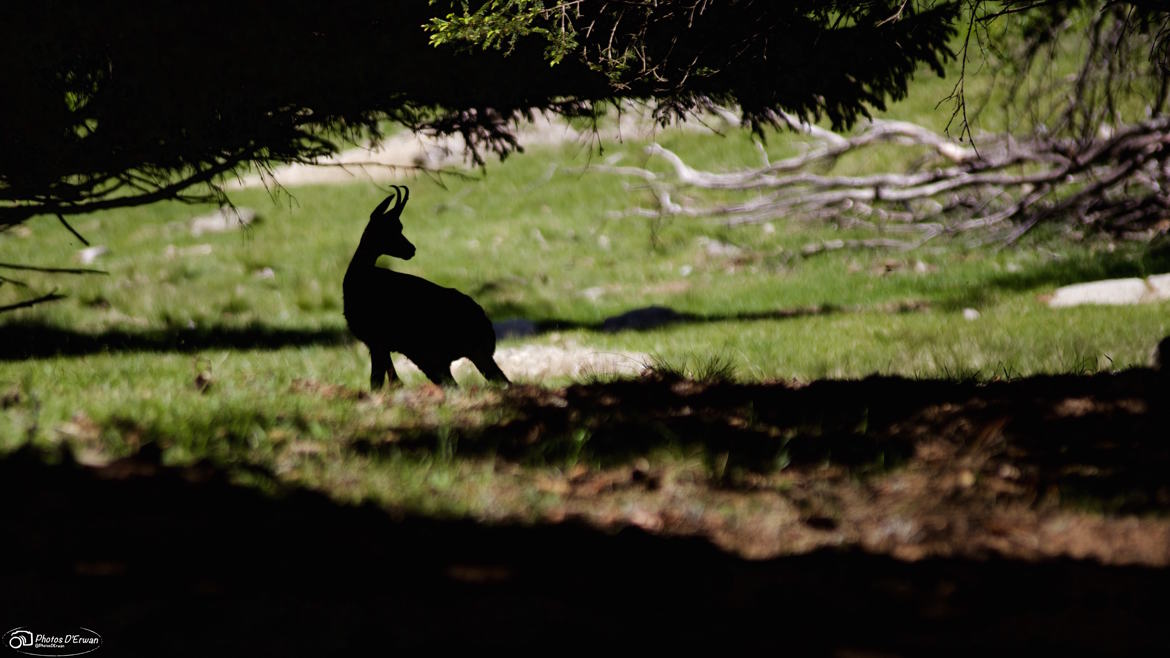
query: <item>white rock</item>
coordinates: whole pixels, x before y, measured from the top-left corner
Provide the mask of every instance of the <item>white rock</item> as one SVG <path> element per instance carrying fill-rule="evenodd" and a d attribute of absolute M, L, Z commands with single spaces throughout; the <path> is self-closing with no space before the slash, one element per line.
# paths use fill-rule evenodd
<path fill-rule="evenodd" d="M 232 231 L 252 223 L 257 217 L 256 211 L 248 208 L 240 207 L 233 208 L 225 206 L 209 214 L 196 217 L 190 220 L 190 231 L 193 236 L 199 236 L 205 233 L 212 233 Z"/>
<path fill-rule="evenodd" d="M 742 255 L 743 249 L 735 245 L 704 237 L 699 237 L 696 241 L 705 251 L 709 257 L 724 257 L 733 258 Z"/>
<path fill-rule="evenodd" d="M 973 308 L 964 308 L 962 312 L 964 319 L 971 321 L 977 320 L 981 315 L 979 311 Z"/>
<path fill-rule="evenodd" d="M 198 244 L 185 247 L 177 247 L 174 245 L 168 245 L 164 252 L 165 255 L 169 260 L 177 257 L 202 256 L 210 255 L 214 251 L 211 244 Z"/>
<path fill-rule="evenodd" d="M 78 259 L 81 263 L 86 265 L 91 264 L 98 258 L 108 252 L 108 248 L 104 246 L 92 246 L 78 251 L 77 256 Z"/>
<path fill-rule="evenodd" d="M 1128 278 L 1097 281 L 1072 285 L 1058 288 L 1048 303 L 1052 308 L 1068 307 L 1087 304 L 1108 305 L 1126 305 L 1142 303 L 1148 292 L 1146 281 L 1138 278 Z"/>
<path fill-rule="evenodd" d="M 591 287 L 580 291 L 582 296 L 591 301 L 597 301 L 604 293 L 604 288 L 600 287 Z"/>
<path fill-rule="evenodd" d="M 640 373 L 651 358 L 644 353 L 607 350 L 596 350 L 571 344 L 566 346 L 543 345 L 524 345 L 504 347 L 497 350 L 494 358 L 504 372 L 513 380 L 538 381 L 554 377 L 569 377 L 575 379 L 593 376 L 634 376 Z M 453 375 L 460 380 L 475 379 L 475 367 L 466 359 L 461 359 L 452 364 Z M 417 368 L 405 358 L 395 354 L 393 358 L 396 369 L 400 375 L 422 377 Z"/>

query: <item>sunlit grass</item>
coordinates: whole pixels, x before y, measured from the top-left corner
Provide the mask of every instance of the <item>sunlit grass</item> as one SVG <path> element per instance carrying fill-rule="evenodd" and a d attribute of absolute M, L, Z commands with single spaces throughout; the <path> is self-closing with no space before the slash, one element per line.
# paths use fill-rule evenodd
<path fill-rule="evenodd" d="M 605 144 L 604 156 L 575 145 L 529 150 L 463 178 L 410 179 L 411 201 L 403 217 L 407 236 L 420 248 L 415 260 L 385 263 L 474 295 L 494 319 L 520 318 L 590 324 L 635 308 L 661 304 L 703 319 L 642 332 L 607 333 L 577 329 L 526 339 L 646 353 L 657 368 L 697 379 L 753 381 L 858 378 L 877 373 L 926 378 L 1017 377 L 1046 372 L 1091 372 L 1145 365 L 1151 347 L 1170 330 L 1170 305 L 1050 310 L 1039 298 L 1059 285 L 1108 276 L 1143 275 L 1170 270 L 1170 257 L 1137 245 L 1115 245 L 1101 239 L 1071 244 L 1058 235 L 1039 233 L 1015 248 L 974 249 L 956 240 L 909 252 L 832 252 L 804 259 L 802 245 L 842 235 L 830 227 L 785 223 L 730 229 L 713 220 L 656 222 L 621 216 L 622 211 L 648 200 L 618 176 L 581 169 L 605 156 L 624 164 L 647 165 L 640 139 Z M 75 228 L 110 251 L 95 262 L 108 276 L 20 275 L 37 290 L 62 289 L 64 301 L 4 315 L 0 321 L 119 338 L 104 349 L 59 355 L 39 344 L 35 357 L 0 361 L 0 449 L 65 443 L 83 457 L 109 460 L 153 443 L 163 447 L 165 460 L 258 464 L 289 481 L 320 487 L 343 499 L 368 499 L 427 512 L 491 516 L 505 510 L 541 510 L 549 495 L 534 484 L 543 472 L 567 466 L 565 459 L 502 475 L 490 455 L 462 459 L 457 437 L 468 428 L 496 424 L 507 414 L 490 388 L 474 388 L 431 399 L 413 378 L 406 390 L 371 398 L 362 396 L 368 364 L 363 346 L 346 340 L 341 308 L 341 277 L 370 211 L 385 193 L 373 184 L 296 188 L 273 196 L 263 190 L 232 192 L 233 203 L 258 209 L 262 220 L 243 231 L 193 236 L 187 219 L 209 209 L 166 203 L 78 218 Z M 0 261 L 73 266 L 80 244 L 52 218 L 39 218 L 0 236 Z M 749 135 L 668 130 L 654 137 L 693 164 L 714 170 L 754 163 L 758 157 Z M 311 339 L 286 345 L 168 347 L 167 337 L 275 331 L 299 331 Z M 896 110 L 915 118 L 930 117 L 947 81 L 933 81 Z M 425 450 L 398 450 L 394 442 L 414 428 L 424 433 L 447 427 L 446 442 Z M 773 158 L 796 152 L 799 139 L 777 133 L 764 146 Z M 713 255 L 700 237 L 738 246 L 739 256 Z M 352 449 L 364 441 L 381 448 L 369 454 Z M 26 293 L 5 285 L 4 301 Z M 678 454 L 678 464 L 694 464 L 695 455 Z M 744 319 L 780 311 L 792 317 Z"/>

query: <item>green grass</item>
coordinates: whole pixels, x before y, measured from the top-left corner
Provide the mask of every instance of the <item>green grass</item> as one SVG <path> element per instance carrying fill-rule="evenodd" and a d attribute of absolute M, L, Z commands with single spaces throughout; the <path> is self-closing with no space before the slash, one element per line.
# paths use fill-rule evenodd
<path fill-rule="evenodd" d="M 571 466 L 575 458 L 562 456 L 517 472 L 501 472 L 491 454 L 463 458 L 459 436 L 509 418 L 491 389 L 472 388 L 429 402 L 417 378 L 387 398 L 359 398 L 369 367 L 363 346 L 345 339 L 340 280 L 370 210 L 385 193 L 371 184 L 298 188 L 272 198 L 263 190 L 233 192 L 234 203 L 259 209 L 263 219 L 245 231 L 192 237 L 185 220 L 207 209 L 171 203 L 85 216 L 73 224 L 93 242 L 111 250 L 96 262 L 109 276 L 19 275 L 38 290 L 63 289 L 67 300 L 4 315 L 0 322 L 26 327 L 37 356 L 21 359 L 18 345 L 0 365 L 0 450 L 27 444 L 70 446 L 75 454 L 107 460 L 156 443 L 167 461 L 262 465 L 283 479 L 322 488 L 343 499 L 375 498 L 393 506 L 445 514 L 497 515 L 523 509 L 536 515 L 555 497 L 536 485 L 542 474 Z M 657 369 L 698 379 L 751 381 L 863 377 L 875 373 L 958 379 L 1122 369 L 1145 364 L 1151 347 L 1170 330 L 1170 305 L 1050 310 L 1038 298 L 1060 285 L 1109 276 L 1142 275 L 1170 270 L 1167 253 L 1104 241 L 1066 242 L 1059 235 L 1037 232 L 1018 247 L 996 251 L 945 241 L 915 252 L 834 252 L 802 259 L 799 249 L 810 242 L 844 235 L 830 227 L 784 224 L 728 229 L 713 221 L 649 222 L 615 215 L 644 200 L 617 176 L 580 170 L 593 156 L 573 145 L 531 151 L 488 166 L 479 179 L 412 180 L 405 233 L 420 248 L 414 261 L 387 264 L 472 294 L 495 320 L 516 317 L 590 324 L 634 308 L 661 304 L 705 319 L 644 332 L 601 333 L 578 328 L 529 339 L 649 353 Z M 42 217 L 0 236 L 0 261 L 68 266 L 81 245 L 51 218 Z M 713 170 L 757 161 L 750 137 L 737 131 L 722 137 L 670 129 L 656 138 L 690 162 Z M 933 82 L 894 111 L 915 118 L 931 111 L 946 82 Z M 63 347 L 94 334 L 109 347 L 55 356 L 44 328 L 56 328 Z M 642 142 L 606 143 L 605 156 L 622 155 L 622 163 L 643 163 Z M 710 256 L 699 241 L 700 236 L 741 246 L 742 258 Z M 793 138 L 774 134 L 766 144 L 772 158 L 795 151 Z M 396 449 L 401 437 L 435 435 L 432 448 Z M 743 319 L 744 315 L 803 310 L 783 319 Z M 10 285 L 0 287 L 0 304 L 26 294 Z M 701 463 L 702 458 L 682 453 L 679 468 Z M 980 311 L 978 320 L 963 319 L 967 307 Z"/>
<path fill-rule="evenodd" d="M 489 169 L 483 181 L 450 181 L 446 190 L 424 179 L 413 182 L 412 201 L 404 217 L 408 236 L 420 247 L 415 260 L 390 265 L 472 293 L 495 319 L 515 317 L 591 324 L 633 308 L 661 304 L 711 320 L 640 333 L 571 332 L 572 338 L 586 344 L 649 352 L 671 361 L 696 352 L 731 359 L 739 376 L 750 379 L 854 377 L 876 372 L 931 376 L 957 365 L 983 368 L 1004 362 L 1021 374 L 1067 370 L 1070 353 L 1110 355 L 1116 368 L 1143 363 L 1154 338 L 1167 332 L 1165 307 L 1047 309 L 1036 297 L 1064 284 L 1109 276 L 1142 275 L 1170 269 L 1170 258 L 1136 245 L 1069 243 L 1043 236 L 1022 247 L 996 252 L 948 244 L 911 252 L 837 252 L 804 259 L 798 256 L 801 245 L 839 232 L 820 227 L 778 225 L 771 235 L 754 226 L 731 230 L 710 222 L 677 220 L 653 231 L 646 220 L 608 216 L 634 202 L 614 176 L 560 172 L 538 185 L 550 160 L 562 162 L 563 153 L 522 154 Z M 8 315 L 5 322 L 37 322 L 89 332 L 214 331 L 254 328 L 343 332 L 340 281 L 351 250 L 380 192 L 371 185 L 294 189 L 294 204 L 274 205 L 263 191 L 233 193 L 234 202 L 261 209 L 264 219 L 243 233 L 190 235 L 182 219 L 199 210 L 172 204 L 83 219 L 77 228 L 111 252 L 97 262 L 110 276 L 22 276 L 42 289 L 62 286 L 70 299 Z M 272 375 L 325 377 L 333 383 L 358 386 L 365 376 L 361 350 L 339 346 L 331 349 L 283 351 Z M 79 245 L 49 217 L 30 222 L 27 236 L 7 235 L 0 242 L 0 260 L 68 264 Z M 829 306 L 829 312 L 789 319 L 740 321 L 736 315 Z M 746 256 L 734 258 L 708 256 L 697 238 L 705 235 L 741 246 Z M 109 362 L 128 374 L 158 361 L 154 354 L 127 354 Z M 6 381 L 20 381 L 32 364 L 9 362 L 2 369 Z M 224 369 L 244 367 L 238 354 L 208 355 Z M 922 312 L 894 313 L 893 305 L 924 301 Z M 679 134 L 674 141 L 700 144 L 725 139 Z M 962 318 L 963 308 L 976 308 L 983 316 L 972 323 Z M 91 359 L 62 359 L 56 366 L 93 364 Z M 464 206 L 444 210 L 451 197 Z M 199 255 L 193 248 L 205 245 L 210 255 Z"/>

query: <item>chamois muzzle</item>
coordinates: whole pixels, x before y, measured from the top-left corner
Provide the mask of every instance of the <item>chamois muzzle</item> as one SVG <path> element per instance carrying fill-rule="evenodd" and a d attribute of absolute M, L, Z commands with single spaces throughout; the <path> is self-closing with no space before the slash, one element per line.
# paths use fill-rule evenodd
<path fill-rule="evenodd" d="M 407 239 L 403 235 L 399 234 L 393 240 L 384 254 L 405 260 L 409 260 L 415 255 L 416 249 L 414 245 Z"/>

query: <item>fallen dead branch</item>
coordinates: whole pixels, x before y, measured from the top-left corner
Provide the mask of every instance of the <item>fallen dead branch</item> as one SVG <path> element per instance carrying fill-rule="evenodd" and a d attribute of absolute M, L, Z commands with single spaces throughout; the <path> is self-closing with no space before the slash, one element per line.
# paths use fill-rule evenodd
<path fill-rule="evenodd" d="M 629 215 L 648 217 L 715 217 L 732 226 L 784 218 L 805 221 L 830 221 L 846 227 L 907 235 L 909 239 L 850 240 L 834 248 L 914 247 L 938 236 L 976 231 L 993 234 L 990 239 L 1011 243 L 1044 221 L 1062 221 L 1119 235 L 1144 236 L 1167 229 L 1165 219 L 1170 206 L 1170 117 L 1161 116 L 1084 139 L 1039 135 L 1023 138 L 1004 135 L 982 137 L 977 148 L 965 146 L 913 123 L 875 120 L 848 137 L 783 116 L 778 120 L 814 140 L 804 153 L 771 163 L 764 154 L 761 165 L 728 172 L 701 171 L 687 164 L 679 155 L 656 143 L 646 148 L 648 153 L 666 164 L 666 172 L 637 167 L 594 167 L 641 181 L 631 186 L 650 191 L 655 205 L 630 209 Z M 855 175 L 831 173 L 846 155 L 865 154 L 878 147 L 906 149 L 906 157 L 884 159 L 893 162 L 914 161 L 908 168 Z"/>

